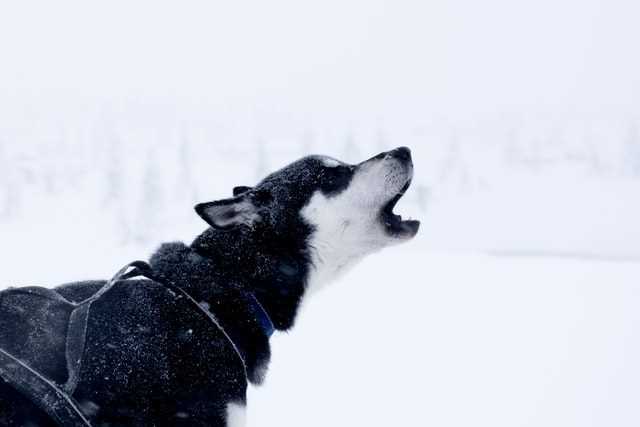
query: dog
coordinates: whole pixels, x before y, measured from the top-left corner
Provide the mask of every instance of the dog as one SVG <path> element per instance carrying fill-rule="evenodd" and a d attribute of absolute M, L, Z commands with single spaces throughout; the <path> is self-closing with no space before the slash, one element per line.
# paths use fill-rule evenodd
<path fill-rule="evenodd" d="M 386 247 L 413 239 L 420 227 L 418 220 L 404 220 L 392 210 L 409 187 L 414 173 L 410 149 L 402 146 L 354 165 L 324 156 L 307 156 L 271 174 L 254 187 L 235 187 L 231 198 L 195 205 L 195 211 L 210 226 L 189 245 L 178 242 L 164 243 L 149 259 L 150 279 L 122 279 L 92 303 L 85 330 L 86 342 L 69 395 L 92 425 L 175 426 L 239 427 L 244 424 L 247 384 L 259 385 L 264 380 L 270 357 L 269 338 L 274 331 L 286 331 L 293 327 L 302 301 L 346 272 L 365 256 Z M 20 411 L 24 399 L 0 387 L 0 402 L 5 402 L 4 414 L 0 403 L 0 421 L 8 425 L 55 425 L 36 409 Z M 64 337 L 39 337 L 31 329 L 29 342 L 21 342 L 15 353 L 47 355 L 65 351 L 69 346 Z M 61 285 L 54 290 L 65 300 L 76 304 L 92 296 L 105 286 L 105 281 L 85 281 Z M 34 358 L 33 367 L 56 384 L 68 384 L 71 376 L 68 365 Z M 10 315 L 0 316 L 0 332 L 13 327 L 13 340 L 18 340 L 20 326 L 11 326 Z M 186 294 L 175 292 L 159 283 L 172 283 Z M 196 309 L 209 313 L 209 323 Z"/>

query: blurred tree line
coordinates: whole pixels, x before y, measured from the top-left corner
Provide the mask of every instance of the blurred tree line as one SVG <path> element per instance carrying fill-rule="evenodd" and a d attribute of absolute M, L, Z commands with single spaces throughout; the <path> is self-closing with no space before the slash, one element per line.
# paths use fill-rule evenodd
<path fill-rule="evenodd" d="M 144 132 L 132 130 L 125 125 L 106 121 L 77 132 L 69 131 L 32 139 L 27 135 L 0 135 L 0 221 L 8 221 L 21 214 L 33 198 L 68 194 L 98 201 L 100 209 L 109 211 L 122 233 L 122 241 L 147 241 L 163 223 L 160 218 L 180 219 L 175 212 L 187 215 L 185 207 L 209 197 L 227 196 L 233 185 L 251 185 L 272 170 L 306 154 L 328 154 L 349 162 L 356 162 L 399 145 L 411 145 L 420 168 L 406 202 L 415 204 L 423 210 L 440 197 L 473 193 L 498 184 L 514 174 L 542 175 L 549 171 L 560 171 L 603 179 L 640 179 L 640 132 L 638 122 L 631 120 L 621 125 L 593 128 L 587 123 L 576 125 L 557 121 L 545 126 L 517 123 L 495 124 L 483 130 L 482 126 L 467 128 L 450 123 L 427 122 L 408 135 L 395 135 L 393 131 L 380 127 L 366 134 L 348 129 L 339 138 L 308 128 L 291 137 L 277 138 L 257 132 L 255 137 L 218 135 L 218 130 L 184 125 Z"/>

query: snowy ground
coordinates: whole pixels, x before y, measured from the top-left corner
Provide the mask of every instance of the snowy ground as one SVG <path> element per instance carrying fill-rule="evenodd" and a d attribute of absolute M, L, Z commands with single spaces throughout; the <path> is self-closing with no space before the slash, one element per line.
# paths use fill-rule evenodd
<path fill-rule="evenodd" d="M 250 390 L 249 426 L 403 425 L 465 426 L 637 426 L 640 422 L 637 402 L 640 397 L 640 315 L 640 263 L 629 260 L 612 261 L 541 256 L 502 256 L 456 251 L 434 250 L 431 238 L 456 228 L 454 212 L 447 221 L 438 221 L 437 210 L 426 218 L 422 233 L 411 243 L 371 256 L 341 281 L 309 302 L 292 332 L 273 337 L 273 362 L 264 387 Z M 0 284 L 53 284 L 86 277 L 107 277 L 128 260 L 145 257 L 155 244 L 122 246 L 101 214 L 69 199 L 66 204 L 49 204 L 17 221 L 1 224 L 0 257 L 4 260 L 0 275 Z M 159 240 L 178 238 L 187 240 L 203 227 L 197 222 L 169 232 Z M 36 220 L 46 208 L 46 220 Z M 467 214 L 468 221 L 483 221 Z"/>
<path fill-rule="evenodd" d="M 637 402 L 640 395 L 640 333 L 638 322 L 640 264 L 627 262 L 601 262 L 532 257 L 519 258 L 435 253 L 417 249 L 418 243 L 388 251 L 366 261 L 349 276 L 310 303 L 292 334 L 274 338 L 274 360 L 265 388 L 251 393 L 250 425 L 323 426 L 329 425 L 408 426 L 638 426 L 640 418 Z"/>

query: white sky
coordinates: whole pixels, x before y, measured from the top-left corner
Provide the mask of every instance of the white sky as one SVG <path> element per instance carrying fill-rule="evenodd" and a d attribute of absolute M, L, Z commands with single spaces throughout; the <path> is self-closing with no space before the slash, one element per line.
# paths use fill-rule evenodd
<path fill-rule="evenodd" d="M 503 0 L 433 0 L 429 1 L 375 0 L 358 1 L 328 0 L 309 2 L 294 0 L 246 1 L 115 1 L 103 2 L 58 0 L 38 2 L 24 0 L 0 3 L 0 95 L 7 101 L 42 94 L 54 99 L 67 97 L 69 93 L 108 96 L 192 97 L 223 106 L 251 105 L 268 110 L 345 114 L 357 112 L 375 115 L 403 114 L 418 115 L 427 112 L 466 114 L 523 111 L 546 112 L 635 113 L 640 106 L 640 62 L 638 54 L 640 2 L 629 0 L 545 0 L 525 1 Z"/>

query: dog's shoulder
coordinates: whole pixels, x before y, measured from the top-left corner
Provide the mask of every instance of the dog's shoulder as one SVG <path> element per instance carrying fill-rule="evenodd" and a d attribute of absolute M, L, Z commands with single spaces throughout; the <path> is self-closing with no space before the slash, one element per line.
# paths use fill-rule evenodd
<path fill-rule="evenodd" d="M 244 401 L 247 385 L 245 367 L 236 348 L 221 328 L 190 300 L 160 283 L 152 280 L 129 279 L 118 282 L 92 303 L 86 329 L 87 341 L 77 393 L 80 396 L 92 396 L 97 401 L 106 402 L 113 392 L 122 398 L 116 403 L 101 405 L 100 415 L 106 419 L 132 402 L 141 400 L 140 395 L 157 396 L 168 396 L 169 400 L 158 402 L 153 401 L 138 403 L 157 419 L 169 414 L 184 414 L 195 420 L 214 420 L 229 402 Z M 84 281 L 65 284 L 55 289 L 70 301 L 78 302 L 93 296 L 107 281 Z M 207 394 L 209 403 L 205 408 L 195 395 Z M 103 366 L 111 367 L 108 375 L 104 375 Z"/>

